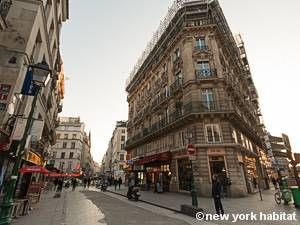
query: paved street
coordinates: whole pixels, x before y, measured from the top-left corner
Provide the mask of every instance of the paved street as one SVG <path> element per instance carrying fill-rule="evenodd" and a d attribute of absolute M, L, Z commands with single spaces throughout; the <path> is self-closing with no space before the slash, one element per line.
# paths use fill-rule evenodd
<path fill-rule="evenodd" d="M 231 220 L 227 221 L 198 221 L 194 218 L 142 202 L 129 201 L 124 197 L 111 192 L 101 192 L 97 189 L 93 188 L 86 190 L 80 187 L 74 192 L 67 190 L 63 192 L 61 198 L 53 198 L 54 192 L 47 192 L 43 194 L 40 202 L 37 206 L 29 215 L 16 219 L 13 224 L 16 225 L 103 225 L 127 225 L 138 224 L 155 225 L 166 224 L 185 225 L 189 224 L 198 225 L 203 224 L 207 225 L 220 224 L 244 224 L 265 225 L 289 224 L 294 225 L 299 224 L 300 214 L 300 210 L 296 209 L 292 206 L 276 205 L 273 199 L 273 191 L 263 191 L 263 201 L 260 201 L 258 194 L 253 195 L 246 198 L 236 199 L 224 199 L 223 204 L 225 209 L 225 213 L 257 213 L 261 212 L 266 213 L 272 213 L 273 211 L 277 213 L 283 212 L 290 213 L 296 212 L 296 217 L 298 221 L 244 221 L 239 220 L 235 223 Z M 157 194 L 143 191 L 141 199 L 147 202 L 151 202 L 166 207 L 178 210 L 181 204 L 190 204 L 190 196 L 182 194 L 170 193 Z M 199 204 L 207 213 L 214 213 L 212 201 L 210 198 L 198 198 Z M 125 192 L 127 188 L 123 187 L 116 192 L 120 194 Z"/>
<path fill-rule="evenodd" d="M 267 224 L 265 225 L 274 224 L 293 224 L 298 225 L 300 220 L 300 209 L 296 209 L 293 204 L 287 205 L 277 205 L 274 200 L 274 190 L 262 191 L 263 202 L 261 201 L 258 193 L 249 196 L 245 198 L 226 198 L 222 200 L 225 211 L 225 213 L 233 214 L 248 213 L 252 212 L 258 214 L 261 212 L 266 214 L 274 212 L 278 213 L 283 212 L 290 213 L 290 214 L 295 212 L 296 214 L 297 221 L 244 221 L 240 221 L 234 224 L 244 224 L 248 223 L 255 224 Z M 147 201 L 153 203 L 177 210 L 179 210 L 181 204 L 191 204 L 191 198 L 188 194 L 169 193 L 165 193 L 159 194 L 151 192 L 146 191 L 142 191 L 141 200 Z M 205 213 L 215 213 L 214 206 L 212 199 L 208 198 L 198 197 L 199 207 L 204 209 Z M 114 190 L 114 187 L 110 187 L 109 190 L 116 193 L 121 194 L 126 194 L 126 187 L 122 186 L 121 190 Z M 221 224 L 227 224 L 224 220 Z M 232 224 L 231 220 L 228 224 Z M 214 221 L 214 223 L 218 223 Z"/>
<path fill-rule="evenodd" d="M 41 201 L 33 211 L 31 211 L 29 215 L 14 220 L 13 224 L 16 225 L 91 225 L 120 225 L 118 224 L 127 225 L 135 224 L 158 225 L 162 224 L 171 225 L 185 225 L 189 223 L 161 214 L 160 209 L 156 210 L 149 210 L 145 209 L 145 204 L 141 203 L 139 207 L 127 201 L 123 201 L 119 199 L 100 192 L 82 190 L 82 188 L 78 188 L 75 192 L 67 191 L 63 191 L 61 198 L 53 198 L 54 192 L 43 193 Z M 147 220 L 144 218 L 150 218 Z"/>

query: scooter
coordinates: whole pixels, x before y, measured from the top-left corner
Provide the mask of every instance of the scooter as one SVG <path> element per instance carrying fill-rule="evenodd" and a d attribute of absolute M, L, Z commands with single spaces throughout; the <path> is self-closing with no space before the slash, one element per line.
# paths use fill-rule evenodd
<path fill-rule="evenodd" d="M 129 188 L 127 193 L 127 197 L 129 200 L 133 200 L 138 201 L 138 200 L 141 195 L 139 191 L 139 187 L 132 187 L 130 188 Z"/>
<path fill-rule="evenodd" d="M 106 183 L 102 183 L 100 186 L 100 190 L 104 192 L 105 191 L 106 191 L 108 186 L 107 185 Z"/>

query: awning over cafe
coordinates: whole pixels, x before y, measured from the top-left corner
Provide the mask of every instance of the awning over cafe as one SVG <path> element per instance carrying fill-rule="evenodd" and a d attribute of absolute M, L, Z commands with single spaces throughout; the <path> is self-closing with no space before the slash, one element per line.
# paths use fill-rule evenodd
<path fill-rule="evenodd" d="M 42 173 L 47 174 L 45 173 L 50 173 L 50 171 L 49 171 L 42 166 L 26 166 L 19 169 L 20 174 L 21 173 Z"/>
<path fill-rule="evenodd" d="M 79 173 L 49 173 L 51 174 L 46 174 L 46 176 L 53 177 L 78 177 L 82 175 Z"/>
<path fill-rule="evenodd" d="M 145 156 L 145 157 L 134 162 L 134 164 L 139 165 L 147 164 L 150 163 L 158 161 L 170 161 L 171 159 L 171 152 L 169 151 L 167 152 L 165 152 L 152 155 L 148 156 Z"/>

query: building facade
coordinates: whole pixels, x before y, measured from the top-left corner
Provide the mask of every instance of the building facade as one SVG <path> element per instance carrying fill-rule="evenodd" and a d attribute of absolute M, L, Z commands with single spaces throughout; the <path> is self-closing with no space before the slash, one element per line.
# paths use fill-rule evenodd
<path fill-rule="evenodd" d="M 53 146 L 52 151 L 51 158 L 49 158 L 48 163 L 52 166 L 58 169 L 62 172 L 69 173 L 78 173 L 82 171 L 83 156 L 85 149 L 85 144 L 86 134 L 84 130 L 85 124 L 81 122 L 79 117 L 59 117 L 59 125 L 57 128 L 56 135 L 57 141 L 55 145 Z"/>
<path fill-rule="evenodd" d="M 126 156 L 125 145 L 127 137 L 127 128 L 126 121 L 117 121 L 117 122 L 112 138 L 112 167 L 113 175 L 116 179 L 117 178 L 121 177 L 124 182 L 125 179 L 125 175 L 124 170 L 126 167 Z"/>
<path fill-rule="evenodd" d="M 20 95 L 27 71 L 28 66 L 43 62 L 47 64 L 51 71 L 51 76 L 49 82 L 41 90 L 38 96 L 36 105 L 33 116 L 34 120 L 31 128 L 22 166 L 31 165 L 43 165 L 47 156 L 50 152 L 51 146 L 55 144 L 55 131 L 57 124 L 57 118 L 58 114 L 62 109 L 61 101 L 63 97 L 63 83 L 62 58 L 60 54 L 60 37 L 62 25 L 69 17 L 69 9 L 68 0 L 52 0 L 34 1 L 16 0 L 12 1 L 6 0 L 1 0 L 0 5 L 0 117 L 1 135 L 4 130 L 8 137 L 6 144 L 2 142 L 0 151 L 1 157 L 0 161 L 1 169 L 9 174 L 14 163 L 9 163 L 8 158 L 16 154 L 20 140 L 22 136 L 20 131 L 29 114 L 32 104 L 33 96 L 25 95 Z M 24 178 L 23 176 L 18 179 L 26 188 L 26 182 L 29 183 L 30 177 Z"/>
<path fill-rule="evenodd" d="M 101 172 L 107 175 L 112 177 L 117 178 L 121 177 L 124 183 L 125 179 L 125 174 L 124 170 L 125 170 L 127 166 L 126 161 L 126 157 L 127 153 L 125 149 L 125 146 L 127 138 L 127 122 L 125 121 L 117 121 L 116 126 L 114 130 L 111 138 L 108 145 L 108 148 L 102 159 L 101 170 Z"/>
<path fill-rule="evenodd" d="M 131 169 L 136 175 L 139 182 L 154 189 L 158 181 L 165 191 L 191 191 L 191 176 L 193 176 L 198 195 L 211 196 L 211 176 L 216 173 L 224 183 L 228 196 L 243 196 L 258 190 L 258 186 L 267 187 L 267 174 L 263 171 L 264 163 L 258 159 L 266 157 L 265 146 L 262 139 L 264 133 L 257 92 L 253 82 L 243 42 L 239 35 L 235 40 L 217 0 L 209 1 L 175 1 L 161 25 L 131 74 L 127 84 L 129 110 L 127 127 L 128 137 L 126 148 L 129 158 L 132 164 Z M 192 171 L 186 148 L 186 144 L 192 144 L 196 149 L 196 159 L 192 161 Z"/>

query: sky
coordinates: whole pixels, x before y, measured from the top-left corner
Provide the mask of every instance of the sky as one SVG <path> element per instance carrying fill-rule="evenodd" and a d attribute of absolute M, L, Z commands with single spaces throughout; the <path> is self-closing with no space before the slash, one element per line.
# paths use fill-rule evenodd
<path fill-rule="evenodd" d="M 157 29 L 160 21 L 166 14 L 168 7 L 172 5 L 173 0 L 70 0 L 70 19 L 63 25 L 61 40 L 61 51 L 64 63 L 64 69 L 66 78 L 65 85 L 66 92 L 63 104 L 63 111 L 59 116 L 80 116 L 82 121 L 86 123 L 86 131 L 91 131 L 92 137 L 92 154 L 95 161 L 100 162 L 108 146 L 109 141 L 117 121 L 128 119 L 128 107 L 126 99 L 125 82 L 138 58 Z M 233 33 L 240 33 L 243 37 L 254 82 L 259 94 L 261 107 L 266 127 L 273 135 L 280 136 L 282 132 L 288 134 L 293 150 L 300 152 L 300 139 L 299 135 L 300 113 L 299 89 L 300 63 L 300 1 L 296 0 L 283 1 L 277 0 L 219 0 L 229 25 Z"/>

